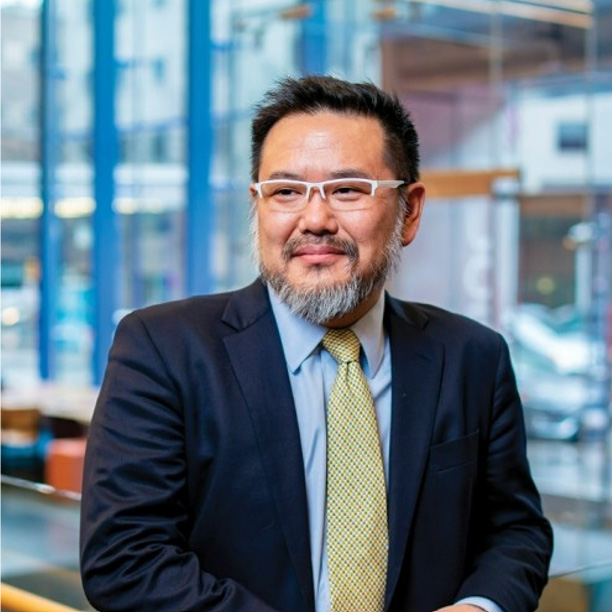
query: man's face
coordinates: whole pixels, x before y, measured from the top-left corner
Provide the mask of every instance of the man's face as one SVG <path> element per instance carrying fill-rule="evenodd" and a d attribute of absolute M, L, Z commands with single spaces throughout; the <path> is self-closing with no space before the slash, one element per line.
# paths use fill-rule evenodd
<path fill-rule="evenodd" d="M 414 185 L 409 188 L 409 203 L 419 209 L 416 216 L 403 214 L 397 189 L 378 188 L 372 206 L 364 210 L 333 211 L 317 190 L 313 190 L 305 208 L 298 212 L 271 211 L 264 200 L 257 198 L 257 245 L 260 267 L 263 276 L 275 290 L 293 295 L 310 296 L 315 299 L 353 283 L 367 288 L 367 296 L 359 294 L 358 307 L 353 303 L 343 307 L 334 316 L 342 324 L 351 324 L 342 310 L 357 311 L 352 319 L 363 315 L 377 299 L 389 269 L 397 260 L 401 246 L 411 241 L 415 234 L 422 202 L 422 190 L 417 183 L 416 191 L 421 194 L 416 202 Z M 322 112 L 314 115 L 304 114 L 290 115 L 277 122 L 269 132 L 264 142 L 258 179 L 288 178 L 316 182 L 340 177 L 353 176 L 382 180 L 398 178 L 384 161 L 384 131 L 378 120 L 368 117 Z"/>

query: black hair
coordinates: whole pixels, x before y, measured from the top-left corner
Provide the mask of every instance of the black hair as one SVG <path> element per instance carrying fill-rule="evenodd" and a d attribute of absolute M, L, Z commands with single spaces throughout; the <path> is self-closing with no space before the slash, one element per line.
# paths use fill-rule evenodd
<path fill-rule="evenodd" d="M 411 183 L 419 180 L 419 156 L 418 135 L 408 112 L 402 105 L 396 95 L 387 93 L 371 83 L 352 83 L 328 76 L 308 76 L 299 79 L 289 78 L 281 80 L 276 88 L 269 91 L 257 107 L 251 130 L 251 149 L 252 179 L 257 182 L 263 144 L 268 133 L 277 122 L 286 116 L 300 113 L 313 114 L 327 111 L 347 115 L 354 115 L 377 118 L 384 129 L 387 163 L 396 173 L 397 178 Z"/>

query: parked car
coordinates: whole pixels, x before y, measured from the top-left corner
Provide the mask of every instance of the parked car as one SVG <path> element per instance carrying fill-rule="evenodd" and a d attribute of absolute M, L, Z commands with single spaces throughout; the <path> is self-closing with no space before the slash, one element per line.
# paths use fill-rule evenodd
<path fill-rule="evenodd" d="M 597 376 L 596 363 L 596 351 L 601 350 L 600 342 L 590 337 L 583 326 L 575 323 L 569 325 L 565 307 L 563 319 L 555 317 L 555 312 L 537 304 L 526 304 L 518 307 L 507 323 L 512 358 L 524 407 L 527 432 L 530 437 L 573 441 L 577 441 L 586 436 L 596 436 L 605 431 L 608 419 L 609 390 L 606 386 L 605 377 Z"/>

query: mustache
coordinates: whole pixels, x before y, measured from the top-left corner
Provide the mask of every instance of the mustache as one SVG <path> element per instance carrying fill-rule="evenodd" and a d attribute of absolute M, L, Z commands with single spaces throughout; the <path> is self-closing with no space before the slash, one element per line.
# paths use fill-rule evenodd
<path fill-rule="evenodd" d="M 289 239 L 282 249 L 282 257 L 285 262 L 289 261 L 293 256 L 297 250 L 305 246 L 311 246 L 311 245 L 332 247 L 341 251 L 348 257 L 351 262 L 357 261 L 358 255 L 358 250 L 356 244 L 349 240 L 331 236 L 302 236 Z"/>

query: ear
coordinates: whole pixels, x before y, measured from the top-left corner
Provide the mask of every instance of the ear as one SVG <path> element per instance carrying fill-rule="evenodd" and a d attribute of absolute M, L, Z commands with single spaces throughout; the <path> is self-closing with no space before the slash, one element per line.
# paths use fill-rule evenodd
<path fill-rule="evenodd" d="M 425 188 L 424 184 L 420 182 L 416 182 L 409 185 L 406 191 L 406 198 L 407 206 L 402 235 L 402 246 L 408 246 L 415 238 L 419 227 L 425 201 Z"/>

